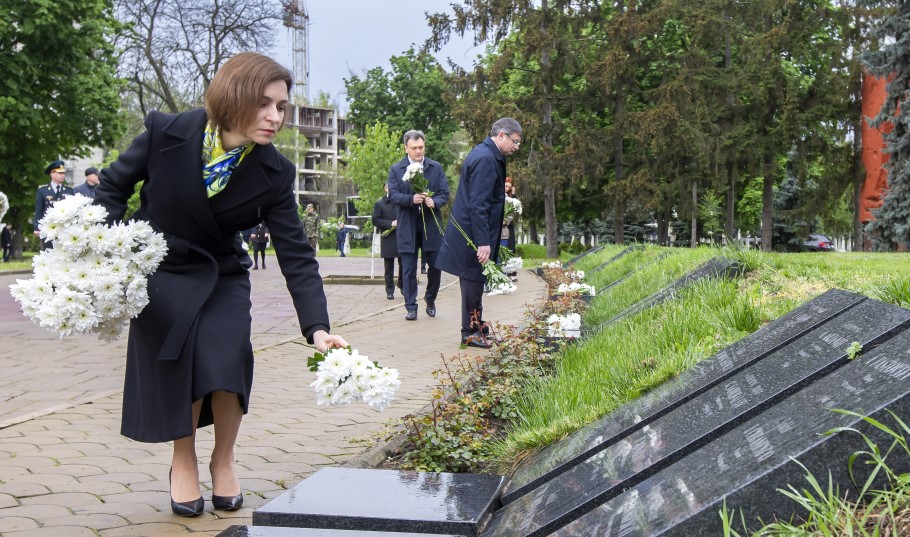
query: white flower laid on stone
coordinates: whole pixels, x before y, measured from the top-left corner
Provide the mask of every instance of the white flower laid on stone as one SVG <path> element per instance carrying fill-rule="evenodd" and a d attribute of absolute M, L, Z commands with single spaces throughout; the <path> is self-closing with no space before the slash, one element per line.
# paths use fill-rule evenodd
<path fill-rule="evenodd" d="M 559 315 L 555 314 L 551 315 L 547 318 L 548 332 L 548 337 L 558 337 L 575 338 L 580 336 L 581 317 L 579 313 L 571 313 L 567 315 Z"/>
<path fill-rule="evenodd" d="M 523 261 L 521 257 L 512 257 L 506 262 L 502 266 L 502 270 L 507 273 L 514 272 L 522 268 L 523 268 Z"/>
<path fill-rule="evenodd" d="M 573 282 L 569 284 L 560 284 L 557 288 L 557 293 L 563 294 L 566 293 L 577 293 L 595 296 L 595 289 L 592 285 L 584 283 Z"/>
<path fill-rule="evenodd" d="M 585 276 L 585 272 L 583 271 L 570 271 L 566 273 L 568 277 L 575 281 L 583 280 Z"/>
<path fill-rule="evenodd" d="M 397 369 L 382 367 L 349 347 L 341 349 L 330 349 L 325 354 L 319 353 L 308 359 L 308 368 L 317 374 L 317 380 L 310 384 L 316 391 L 318 405 L 343 405 L 362 400 L 372 407 L 381 411 L 389 406 L 400 385 L 399 375 Z"/>
<path fill-rule="evenodd" d="M 2 222 L 9 208 L 9 204 L 8 197 L 2 192 L 0 192 L 0 222 Z"/>
<path fill-rule="evenodd" d="M 111 342 L 120 335 L 125 322 L 138 315 L 148 303 L 147 276 L 156 270 L 168 250 L 164 238 L 147 223 L 142 221 L 106 226 L 107 210 L 93 204 L 91 199 L 80 194 L 57 201 L 39 222 L 40 238 L 54 242 L 54 247 L 40 253 L 33 258 L 33 277 L 10 286 L 13 298 L 21 305 L 23 313 L 41 326 L 57 333 L 62 337 L 75 333 L 97 333 L 100 339 Z"/>
<path fill-rule="evenodd" d="M 488 297 L 497 295 L 513 293 L 517 290 L 517 285 L 510 281 L 508 282 L 502 282 L 490 286 L 490 290 L 486 293 Z"/>
<path fill-rule="evenodd" d="M 561 261 L 554 261 L 552 262 L 546 262 L 542 263 L 541 267 L 545 269 L 551 269 L 562 268 L 562 264 Z"/>

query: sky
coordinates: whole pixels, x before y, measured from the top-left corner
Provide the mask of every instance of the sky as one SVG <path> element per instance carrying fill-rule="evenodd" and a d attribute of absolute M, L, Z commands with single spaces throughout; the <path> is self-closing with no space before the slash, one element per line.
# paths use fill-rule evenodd
<path fill-rule="evenodd" d="M 430 35 L 424 12 L 451 12 L 450 4 L 455 0 L 299 0 L 306 6 L 310 21 L 309 34 L 309 96 L 313 99 L 319 91 L 326 91 L 346 110 L 343 78 L 349 78 L 352 73 L 362 77 L 367 70 L 380 65 L 387 73 L 390 69 L 389 58 L 394 55 L 400 55 L 413 45 L 418 49 Z M 482 46 L 473 46 L 471 35 L 462 38 L 454 35 L 447 46 L 434 56 L 447 68 L 449 58 L 455 63 L 466 68 L 471 67 L 476 57 L 485 50 Z M 276 42 L 275 59 L 286 66 L 292 67 L 289 31 L 281 25 Z"/>

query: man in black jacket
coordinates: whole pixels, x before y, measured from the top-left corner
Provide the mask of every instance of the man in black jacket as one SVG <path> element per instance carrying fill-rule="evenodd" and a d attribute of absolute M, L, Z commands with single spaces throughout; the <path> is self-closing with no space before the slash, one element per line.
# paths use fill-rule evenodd
<path fill-rule="evenodd" d="M 385 286 L 388 300 L 394 299 L 394 289 L 396 285 L 394 277 L 395 269 L 395 260 L 398 259 L 398 271 L 399 275 L 397 286 L 401 289 L 401 260 L 398 253 L 397 244 L 397 223 L 398 207 L 392 203 L 388 195 L 388 184 L 384 185 L 385 195 L 374 204 L 372 215 L 372 223 L 382 236 L 380 240 L 380 254 L 384 261 Z"/>

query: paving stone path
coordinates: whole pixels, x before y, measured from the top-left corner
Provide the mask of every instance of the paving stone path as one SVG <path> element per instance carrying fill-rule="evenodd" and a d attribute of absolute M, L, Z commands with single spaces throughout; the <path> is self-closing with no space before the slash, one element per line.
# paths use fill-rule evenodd
<path fill-rule="evenodd" d="M 107 344 L 90 335 L 59 339 L 23 318 L 7 287 L 28 274 L 0 274 L 0 537 L 38 537 L 215 535 L 232 524 L 251 524 L 252 511 L 323 466 L 341 465 L 361 456 L 372 445 L 371 434 L 380 431 L 387 421 L 418 410 L 428 403 L 434 382 L 432 372 L 442 366 L 442 356 L 482 351 L 459 350 L 460 298 L 457 279 L 444 274 L 436 318 L 427 317 L 421 305 L 417 322 L 407 322 L 401 297 L 387 301 L 382 284 L 334 284 L 325 286 L 334 332 L 341 334 L 362 354 L 400 371 L 402 386 L 396 402 L 382 414 L 361 403 L 342 407 L 317 407 L 310 383 L 316 377 L 306 369 L 306 360 L 314 350 L 304 345 L 277 262 L 269 257 L 267 270 L 253 271 L 253 342 L 257 360 L 250 412 L 244 419 L 236 449 L 239 477 L 245 493 L 245 507 L 233 513 L 213 511 L 208 501 L 205 514 L 191 520 L 174 516 L 169 508 L 167 475 L 172 446 L 134 442 L 119 434 L 126 337 Z M 521 271 L 518 293 L 485 298 L 485 318 L 508 324 L 521 324 L 526 304 L 537 304 L 546 297 L 544 283 L 529 271 Z M 322 276 L 366 277 L 372 273 L 370 258 L 320 258 Z M 199 467 L 206 499 L 210 496 L 210 478 L 207 467 L 213 440 L 209 427 L 198 434 Z M 382 261 L 373 261 L 373 273 L 381 278 Z"/>

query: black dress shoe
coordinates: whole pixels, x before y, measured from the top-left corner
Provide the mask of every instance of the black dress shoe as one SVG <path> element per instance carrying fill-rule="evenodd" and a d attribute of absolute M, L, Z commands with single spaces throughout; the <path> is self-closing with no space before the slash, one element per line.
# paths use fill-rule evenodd
<path fill-rule="evenodd" d="M 491 348 L 492 344 L 485 338 L 484 338 L 482 334 L 476 332 L 466 337 L 462 337 L 461 344 L 470 347 L 475 347 L 480 348 L 487 349 Z"/>
<path fill-rule="evenodd" d="M 392 292 L 387 292 L 387 299 L 392 300 L 394 299 L 394 293 Z"/>
<path fill-rule="evenodd" d="M 212 485 L 213 493 L 211 499 L 214 509 L 232 511 L 240 509 L 243 504 L 242 490 L 240 494 L 233 496 L 218 496 L 214 494 L 214 475 L 212 478 Z M 210 474 L 212 474 L 211 464 L 209 466 Z"/>
<path fill-rule="evenodd" d="M 200 515 L 204 510 L 204 500 L 202 496 L 195 500 L 184 502 L 176 502 L 173 498 L 169 491 L 171 507 L 174 514 L 183 517 L 194 517 Z M 169 489 L 170 491 L 171 484 L 172 468 L 169 472 Z"/>
<path fill-rule="evenodd" d="M 429 299 L 426 303 L 426 312 L 429 317 L 435 317 L 436 313 L 435 301 L 429 301 Z"/>
<path fill-rule="evenodd" d="M 408 311 L 406 315 L 405 319 L 411 321 L 416 320 L 417 316 L 417 312 L 415 311 Z"/>

